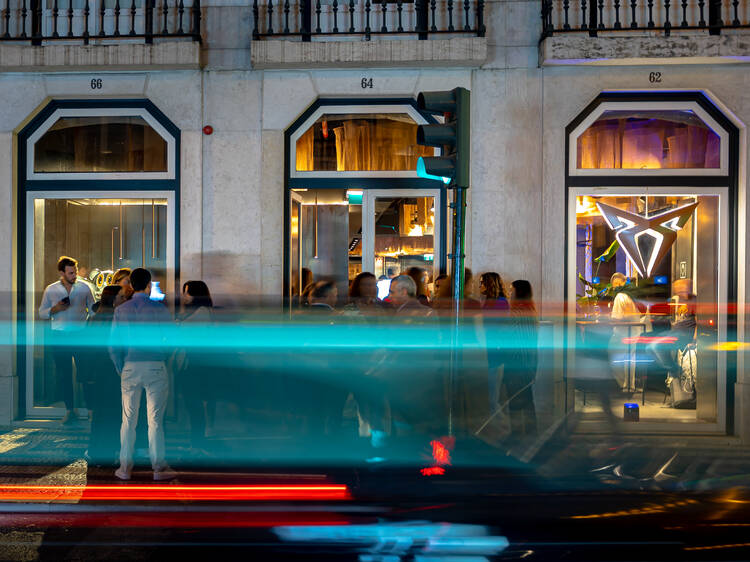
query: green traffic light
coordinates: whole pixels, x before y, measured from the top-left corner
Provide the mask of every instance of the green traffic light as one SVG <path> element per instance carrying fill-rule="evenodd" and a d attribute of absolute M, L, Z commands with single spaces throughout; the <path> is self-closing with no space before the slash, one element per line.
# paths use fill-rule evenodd
<path fill-rule="evenodd" d="M 425 165 L 424 157 L 419 157 L 418 159 L 416 172 L 418 176 L 423 178 L 435 180 L 440 180 L 447 184 L 451 183 L 451 178 L 449 177 L 441 176 L 428 173 L 426 163 Z"/>

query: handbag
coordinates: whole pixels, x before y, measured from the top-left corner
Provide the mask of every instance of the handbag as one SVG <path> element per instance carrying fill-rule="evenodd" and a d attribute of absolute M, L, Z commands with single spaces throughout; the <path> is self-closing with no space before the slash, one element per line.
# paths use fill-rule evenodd
<path fill-rule="evenodd" d="M 666 381 L 669 389 L 672 400 L 672 407 L 678 409 L 696 409 L 696 392 L 695 388 L 697 359 L 697 351 L 694 344 L 690 343 L 683 350 L 679 350 L 677 360 L 680 370 L 678 376 L 668 376 Z"/>

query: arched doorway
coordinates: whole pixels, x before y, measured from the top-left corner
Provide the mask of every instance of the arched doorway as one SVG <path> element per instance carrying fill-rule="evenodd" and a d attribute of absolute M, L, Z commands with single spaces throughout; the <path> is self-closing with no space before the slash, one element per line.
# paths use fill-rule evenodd
<path fill-rule="evenodd" d="M 48 345 L 59 328 L 40 307 L 45 286 L 58 280 L 57 260 L 62 255 L 75 257 L 79 264 L 79 282 L 88 285 L 95 299 L 111 279 L 114 271 L 121 268 L 147 267 L 166 294 L 174 293 L 178 259 L 177 211 L 179 195 L 179 130 L 149 100 L 52 100 L 18 134 L 18 287 L 19 335 L 23 333 L 25 345 L 19 346 L 20 410 L 24 417 L 57 417 L 65 413 L 64 371 L 69 368 L 73 375 L 73 406 L 81 408 L 85 405 L 78 380 L 76 350 L 86 344 L 83 331 L 65 335 L 72 351 L 67 358 L 55 357 L 56 346 Z"/>
<path fill-rule="evenodd" d="M 335 280 L 339 286 L 339 295 L 346 295 L 349 282 L 361 271 L 368 271 L 385 280 L 416 266 L 424 268 L 432 280 L 446 269 L 446 191 L 441 182 L 419 178 L 416 173 L 417 158 L 431 150 L 416 144 L 416 129 L 419 124 L 434 122 L 433 117 L 420 114 L 413 99 L 380 100 L 349 100 L 319 99 L 286 132 L 285 246 L 284 295 L 285 302 L 295 302 L 309 278 Z"/>
<path fill-rule="evenodd" d="M 601 415 L 607 411 L 602 397 L 591 392 L 591 381 L 607 382 L 610 396 L 608 406 L 616 419 L 628 420 L 630 410 L 639 409 L 639 422 L 623 426 L 635 432 L 680 432 L 719 433 L 732 432 L 734 371 L 732 358 L 717 345 L 731 337 L 734 322 L 727 304 L 737 300 L 737 208 L 738 128 L 701 92 L 671 92 L 655 94 L 610 93 L 602 94 L 566 128 L 566 298 L 568 306 L 567 408 L 578 414 L 585 431 L 609 430 Z M 674 384 L 681 384 L 685 395 L 676 397 Z"/>

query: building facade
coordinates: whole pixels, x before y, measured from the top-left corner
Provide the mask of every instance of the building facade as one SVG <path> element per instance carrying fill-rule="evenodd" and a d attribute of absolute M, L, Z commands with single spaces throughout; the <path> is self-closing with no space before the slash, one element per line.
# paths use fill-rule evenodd
<path fill-rule="evenodd" d="M 45 355 L 23 344 L 45 328 L 33 316 L 41 289 L 56 278 L 53 264 L 60 253 L 75 254 L 97 282 L 117 267 L 147 265 L 171 294 L 185 279 L 204 278 L 218 295 L 249 294 L 288 299 L 299 293 L 306 269 L 345 280 L 365 269 L 384 274 L 417 264 L 436 275 L 447 271 L 450 248 L 449 191 L 438 182 L 418 178 L 413 168 L 422 148 L 409 141 L 417 125 L 435 120 L 415 107 L 418 92 L 466 87 L 472 97 L 472 185 L 468 196 L 466 263 L 474 272 L 497 271 L 506 279 L 529 279 L 547 321 L 549 352 L 536 392 L 547 426 L 588 407 L 571 374 L 588 368 L 570 344 L 586 336 L 593 302 L 579 300 L 591 286 L 618 270 L 640 278 L 661 278 L 659 298 L 695 294 L 700 304 L 697 409 L 678 412 L 643 408 L 638 432 L 726 436 L 729 441 L 750 441 L 750 381 L 746 380 L 743 350 L 722 343 L 745 341 L 747 180 L 746 123 L 750 122 L 748 3 L 685 2 L 680 5 L 607 2 L 587 11 L 584 1 L 370 2 L 195 2 L 190 5 L 134 2 L 127 7 L 102 3 L 26 10 L 9 3 L 0 40 L 0 176 L 3 180 L 2 255 L 10 266 L 0 276 L 6 323 L 0 378 L 0 425 L 16 419 L 62 415 L 45 380 Z M 605 220 L 598 203 L 643 217 L 697 204 L 665 255 L 647 271 L 633 271 L 634 256 L 621 249 L 607 261 L 596 260 L 614 241 L 618 225 Z M 658 253 L 651 242 L 640 250 L 648 259 Z M 635 375 L 624 368 L 621 384 L 631 386 Z M 624 325 L 625 338 L 639 337 Z"/>

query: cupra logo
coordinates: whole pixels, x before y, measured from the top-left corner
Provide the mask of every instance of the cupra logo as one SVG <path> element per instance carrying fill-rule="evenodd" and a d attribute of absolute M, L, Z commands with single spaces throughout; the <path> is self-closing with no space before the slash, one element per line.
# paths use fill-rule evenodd
<path fill-rule="evenodd" d="M 598 208 L 610 228 L 615 231 L 616 238 L 640 275 L 645 278 L 650 277 L 654 269 L 666 255 L 677 238 L 676 232 L 686 224 L 698 204 L 697 202 L 646 217 L 632 213 L 601 203 L 597 203 Z"/>

